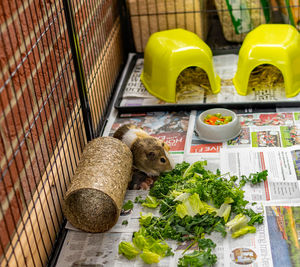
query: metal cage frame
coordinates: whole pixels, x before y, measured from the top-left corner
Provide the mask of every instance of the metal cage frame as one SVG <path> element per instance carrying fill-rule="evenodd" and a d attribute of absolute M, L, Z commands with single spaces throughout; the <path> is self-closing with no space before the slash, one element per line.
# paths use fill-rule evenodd
<path fill-rule="evenodd" d="M 223 5 L 217 9 L 211 5 L 211 1 L 199 0 L 180 1 L 176 0 L 155 0 L 86 0 L 36 0 L 16 1 L 2 0 L 0 4 L 0 90 L 0 202 L 0 266 L 29 266 L 54 265 L 65 234 L 61 203 L 65 192 L 78 163 L 84 147 L 90 140 L 101 135 L 108 114 L 112 107 L 112 100 L 117 87 L 124 87 L 126 79 L 119 84 L 120 75 L 128 77 L 131 68 L 124 69 L 129 52 L 142 52 L 148 36 L 153 32 L 172 27 L 182 27 L 201 32 L 216 54 L 238 52 L 241 43 L 235 40 L 227 41 L 222 32 L 222 15 L 229 10 Z M 280 10 L 299 6 L 283 6 L 279 4 L 272 12 L 275 23 L 282 22 L 278 15 Z M 122 112 L 145 111 L 150 109 L 145 108 L 135 109 L 118 110 Z M 187 109 L 187 106 L 176 106 L 177 110 Z M 149 110 L 162 110 L 162 107 L 156 106 Z M 254 12 L 257 8 L 249 6 L 250 12 Z M 189 110 L 200 107 L 190 105 Z M 203 2 L 208 5 L 202 9 Z M 165 109 L 174 110 L 173 106 Z M 243 107 L 248 107 L 244 102 Z M 202 26 L 198 28 L 200 21 Z M 140 40 L 142 45 L 138 46 Z"/>

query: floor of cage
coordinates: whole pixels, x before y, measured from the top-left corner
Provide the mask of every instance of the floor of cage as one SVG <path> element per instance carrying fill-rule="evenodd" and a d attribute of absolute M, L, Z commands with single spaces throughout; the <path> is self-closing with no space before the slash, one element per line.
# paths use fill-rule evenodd
<path fill-rule="evenodd" d="M 62 267 L 68 266 L 137 266 L 136 262 L 128 260 L 118 254 L 118 244 L 123 240 L 129 241 L 133 234 L 129 231 L 136 231 L 136 219 L 129 214 L 140 214 L 141 207 L 135 204 L 132 212 L 120 217 L 115 227 L 112 231 L 105 233 L 96 233 L 92 234 L 76 231 L 72 228 L 68 228 L 66 238 L 56 263 L 50 266 Z M 166 133 L 172 134 L 181 145 L 172 146 L 172 154 L 177 162 L 181 162 L 183 158 L 190 160 L 194 157 L 202 157 L 208 159 L 208 165 L 215 170 L 220 164 L 219 152 L 214 144 L 215 152 L 210 152 L 210 156 L 203 151 L 199 152 L 203 147 L 210 148 L 211 144 L 200 141 L 198 137 L 194 134 L 193 122 L 199 113 L 194 112 L 174 112 L 138 114 L 129 114 L 126 116 L 110 116 L 111 123 L 104 128 L 106 128 L 105 135 L 113 133 L 118 125 L 129 122 L 129 120 L 134 121 L 138 124 L 150 125 L 146 123 L 147 118 L 151 118 L 151 124 L 154 132 L 163 136 L 167 136 Z M 291 120 L 294 124 L 300 121 L 294 115 L 298 114 L 295 109 L 275 110 L 269 111 L 263 110 L 262 114 L 253 115 L 252 111 L 241 111 L 239 115 L 244 124 L 249 131 L 243 131 L 243 138 L 236 140 L 231 143 L 224 144 L 224 149 L 228 148 L 226 156 L 230 153 L 235 153 L 233 147 L 242 149 L 240 154 L 245 156 L 246 152 L 245 141 L 249 141 L 249 148 L 252 143 L 254 148 L 256 144 L 251 138 L 250 132 L 257 136 L 265 135 L 266 137 L 273 136 L 275 132 L 283 138 L 285 134 L 278 132 L 278 123 L 286 126 L 288 131 L 291 132 Z M 147 190 L 140 188 L 136 190 L 128 190 L 124 203 L 128 201 L 134 201 L 136 197 L 142 198 L 146 198 L 147 194 Z M 277 151 L 287 151 L 289 147 L 280 147 L 279 137 L 276 142 L 278 146 Z M 276 242 L 276 238 L 265 239 L 265 245 L 269 248 L 270 242 Z M 224 254 L 224 262 L 230 263 L 230 253 Z M 168 266 L 177 266 L 171 258 L 167 258 Z M 189 128 L 184 123 L 176 124 L 175 128 L 172 127 L 174 121 L 188 122 Z M 263 257 L 257 257 L 258 265 L 262 262 Z M 262 140 L 260 146 L 256 149 L 264 149 Z M 265 150 L 260 150 L 260 155 L 267 153 Z M 262 190 L 260 194 L 264 195 L 268 191 Z M 122 224 L 126 217 L 128 225 Z M 241 163 L 234 163 L 231 157 L 230 162 L 235 165 Z M 155 125 L 160 125 L 162 128 L 155 128 Z M 259 235 L 253 235 L 254 238 L 259 238 Z M 268 261 L 272 262 L 269 254 Z M 299 201 L 292 206 L 299 205 Z M 186 141 L 189 146 L 184 146 Z M 282 186 L 281 181 L 277 186 Z M 255 196 L 258 195 L 256 188 Z M 269 127 L 266 132 L 265 127 Z M 248 160 L 243 162 L 248 164 Z M 270 165 L 266 165 L 268 170 Z M 177 252 L 178 256 L 182 252 Z M 171 114 L 171 118 L 167 116 Z M 225 162 L 229 162 L 229 158 Z M 268 225 L 269 229 L 273 229 Z M 174 248 L 177 247 L 174 243 Z"/>

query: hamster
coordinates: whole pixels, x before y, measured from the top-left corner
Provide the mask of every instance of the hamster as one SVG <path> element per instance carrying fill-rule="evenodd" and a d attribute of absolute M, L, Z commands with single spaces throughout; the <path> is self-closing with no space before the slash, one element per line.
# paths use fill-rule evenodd
<path fill-rule="evenodd" d="M 157 138 L 151 136 L 146 132 L 140 128 L 133 124 L 125 124 L 117 129 L 113 136 L 123 142 L 129 147 L 132 152 L 133 156 L 133 164 L 135 168 L 145 173 L 149 176 L 156 176 L 160 175 L 160 173 L 174 169 L 174 162 L 169 153 L 168 152 L 170 148 L 167 144 Z"/>

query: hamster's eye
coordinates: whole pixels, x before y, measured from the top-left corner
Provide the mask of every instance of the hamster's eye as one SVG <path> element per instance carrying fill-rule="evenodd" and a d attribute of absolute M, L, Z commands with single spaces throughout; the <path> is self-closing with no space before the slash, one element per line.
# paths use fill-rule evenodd
<path fill-rule="evenodd" d="M 165 145 L 164 141 L 162 144 L 162 147 L 166 146 Z"/>
<path fill-rule="evenodd" d="M 165 161 L 167 160 L 163 157 L 159 159 L 161 160 L 160 161 L 163 163 L 167 162 Z"/>

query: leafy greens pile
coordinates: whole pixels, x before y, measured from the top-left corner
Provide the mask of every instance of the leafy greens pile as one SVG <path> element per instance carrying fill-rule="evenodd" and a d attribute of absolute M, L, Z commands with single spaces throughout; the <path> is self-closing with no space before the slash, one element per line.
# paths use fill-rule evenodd
<path fill-rule="evenodd" d="M 162 257 L 173 255 L 170 248 L 165 241 L 165 239 L 171 239 L 179 241 L 188 241 L 192 243 L 184 252 L 194 245 L 198 244 L 198 250 L 186 255 L 179 259 L 178 266 L 212 266 L 217 260 L 217 256 L 211 252 L 216 245 L 211 239 L 205 238 L 205 234 L 211 234 L 213 231 L 220 232 L 224 238 L 229 230 L 231 233 L 231 237 L 235 238 L 248 233 L 254 233 L 256 229 L 253 224 L 263 224 L 263 215 L 255 212 L 250 208 L 246 207 L 249 202 L 244 199 L 244 192 L 241 188 L 248 182 L 254 184 L 259 183 L 267 179 L 267 171 L 252 174 L 248 177 L 242 176 L 239 183 L 237 183 L 238 177 L 227 174 L 222 176 L 219 170 L 215 173 L 205 169 L 207 161 L 198 161 L 191 165 L 185 162 L 178 164 L 171 172 L 163 173 L 155 183 L 146 199 L 142 201 L 139 197 L 136 201 L 146 207 L 153 208 L 160 207 L 160 217 L 154 216 L 152 213 L 142 214 L 139 221 L 141 227 L 139 231 L 133 234 L 133 242 L 126 242 L 124 241 L 119 244 L 119 253 L 130 259 L 134 258 L 138 255 L 147 263 L 157 263 Z"/>

